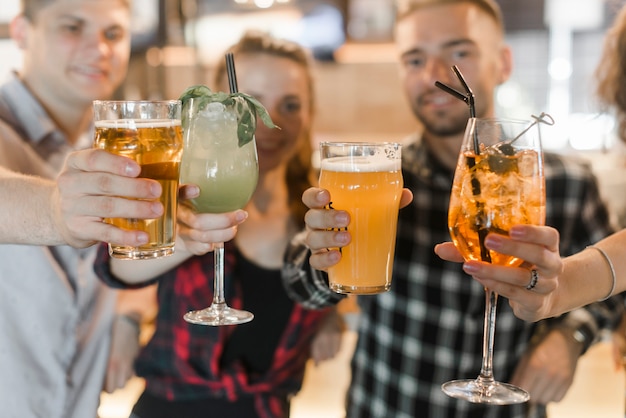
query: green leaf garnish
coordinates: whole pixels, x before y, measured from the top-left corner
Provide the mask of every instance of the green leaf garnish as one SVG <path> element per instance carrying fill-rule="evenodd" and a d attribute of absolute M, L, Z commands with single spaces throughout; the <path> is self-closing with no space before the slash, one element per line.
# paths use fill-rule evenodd
<path fill-rule="evenodd" d="M 204 85 L 194 85 L 186 89 L 179 98 L 184 108 L 187 101 L 192 98 L 201 101 L 197 109 L 204 109 L 208 103 L 218 102 L 226 106 L 235 106 L 239 116 L 237 133 L 239 148 L 253 140 L 256 129 L 256 119 L 257 115 L 261 118 L 262 122 L 269 128 L 281 129 L 273 123 L 269 114 L 262 104 L 254 97 L 244 93 L 239 92 L 235 93 L 214 92 L 208 87 Z M 188 125 L 188 115 L 183 111 L 182 120 L 182 126 L 184 130 Z M 242 101 L 234 99 L 238 97 L 244 100 L 247 106 L 244 106 Z"/>

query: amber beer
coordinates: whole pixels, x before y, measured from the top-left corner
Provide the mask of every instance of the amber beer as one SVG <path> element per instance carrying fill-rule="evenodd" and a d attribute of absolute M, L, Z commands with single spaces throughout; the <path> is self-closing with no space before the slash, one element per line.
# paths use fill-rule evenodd
<path fill-rule="evenodd" d="M 346 246 L 341 248 L 342 257 L 339 263 L 328 270 L 330 288 L 338 293 L 355 294 L 373 294 L 390 290 L 399 204 L 403 183 L 401 172 L 401 148 L 399 144 L 383 143 L 321 143 L 321 161 L 320 186 L 330 191 L 332 209 L 346 210 L 350 215 L 351 221 L 347 229 L 351 233 L 352 241 Z"/>
<path fill-rule="evenodd" d="M 149 242 L 139 247 L 130 247 L 109 243 L 109 252 L 113 257 L 127 259 L 144 259 L 165 256 L 173 254 L 176 235 L 176 217 L 180 162 L 182 154 L 182 132 L 180 120 L 180 102 L 139 102 L 145 109 L 138 114 L 130 104 L 136 102 L 102 102 L 93 105 L 96 111 L 95 132 L 95 147 L 134 159 L 141 167 L 140 177 L 157 180 L 162 185 L 162 193 L 159 199 L 164 208 L 164 213 L 160 218 L 151 219 L 115 218 L 105 219 L 106 222 L 127 230 L 141 230 L 149 233 Z M 119 108 L 126 107 L 127 113 L 116 111 L 119 119 L 111 118 L 111 112 L 98 112 L 97 106 L 114 106 L 110 103 L 116 104 Z M 105 120 L 99 120 L 99 116 L 104 116 Z M 164 108 L 158 112 L 159 106 Z"/>

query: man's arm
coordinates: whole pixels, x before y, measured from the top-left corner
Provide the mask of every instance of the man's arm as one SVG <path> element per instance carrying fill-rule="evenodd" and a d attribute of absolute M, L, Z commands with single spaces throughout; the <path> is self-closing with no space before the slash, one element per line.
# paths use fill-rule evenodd
<path fill-rule="evenodd" d="M 308 231 L 304 231 L 295 236 L 289 245 L 285 255 L 285 260 L 282 270 L 282 276 L 283 284 L 290 298 L 300 304 L 309 309 L 319 309 L 337 304 L 345 295 L 338 294 L 330 289 L 326 272 L 313 268 L 308 261 L 311 256 L 311 250 L 306 246 L 305 241 Z"/>
<path fill-rule="evenodd" d="M 0 215 L 4 221 L 0 225 L 0 243 L 43 245 L 56 245 L 67 244 L 77 247 L 85 247 L 100 241 L 136 246 L 147 242 L 147 233 L 139 231 L 126 231 L 102 222 L 102 218 L 113 217 L 156 218 L 163 213 L 162 205 L 154 200 L 160 196 L 161 188 L 157 181 L 135 178 L 140 172 L 140 167 L 129 158 L 114 155 L 101 150 L 89 149 L 70 154 L 56 181 L 18 173 L 0 166 Z"/>

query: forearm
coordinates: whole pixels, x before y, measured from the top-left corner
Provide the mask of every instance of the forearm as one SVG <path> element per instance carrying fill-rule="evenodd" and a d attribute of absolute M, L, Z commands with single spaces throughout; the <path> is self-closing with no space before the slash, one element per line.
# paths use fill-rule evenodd
<path fill-rule="evenodd" d="M 561 280 L 552 305 L 552 314 L 557 315 L 561 313 L 605 298 L 611 289 L 613 279 L 611 269 L 607 261 L 600 252 L 594 249 L 588 249 L 564 259 L 564 270 L 561 276 Z M 593 245 L 604 251 L 611 261 L 615 272 L 615 290 L 611 293 L 616 294 L 626 291 L 626 254 L 622 254 L 626 248 L 626 230 L 622 230 Z"/>
<path fill-rule="evenodd" d="M 282 270 L 282 278 L 285 289 L 290 298 L 300 304 L 309 309 L 318 309 L 335 305 L 346 296 L 331 291 L 328 284 L 328 278 L 326 273 L 312 268 L 309 263 L 310 251 L 305 245 L 303 239 L 304 235 L 302 233 L 294 237 L 287 250 L 285 256 L 285 261 Z"/>
<path fill-rule="evenodd" d="M 176 267 L 188 259 L 193 255 L 186 251 L 176 251 L 176 248 L 174 252 L 171 256 L 146 260 L 123 260 L 112 258 L 110 260 L 110 271 L 116 278 L 125 283 L 130 284 L 140 284 L 151 280 Z"/>
<path fill-rule="evenodd" d="M 16 173 L 0 166 L 0 196 L 4 196 L 0 201 L 0 215 L 4 221 L 0 223 L 0 243 L 40 245 L 59 245 L 65 243 L 54 222 L 53 209 L 51 202 L 55 187 L 54 182 L 43 178 Z"/>

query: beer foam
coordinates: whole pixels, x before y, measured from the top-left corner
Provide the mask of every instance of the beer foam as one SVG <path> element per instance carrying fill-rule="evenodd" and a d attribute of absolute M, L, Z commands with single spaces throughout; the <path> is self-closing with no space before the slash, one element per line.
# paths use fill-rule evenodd
<path fill-rule="evenodd" d="M 323 170 L 341 172 L 384 172 L 397 171 L 401 169 L 401 159 L 389 159 L 383 155 L 376 155 L 374 156 L 344 157 L 345 156 L 328 158 L 321 161 L 321 169 Z"/>
<path fill-rule="evenodd" d="M 94 122 L 95 127 L 100 128 L 107 128 L 111 129 L 122 128 L 126 129 L 149 128 L 164 128 L 176 126 L 180 126 L 182 121 L 175 119 L 150 119 L 146 120 L 140 119 L 119 119 L 117 120 L 103 120 Z"/>

